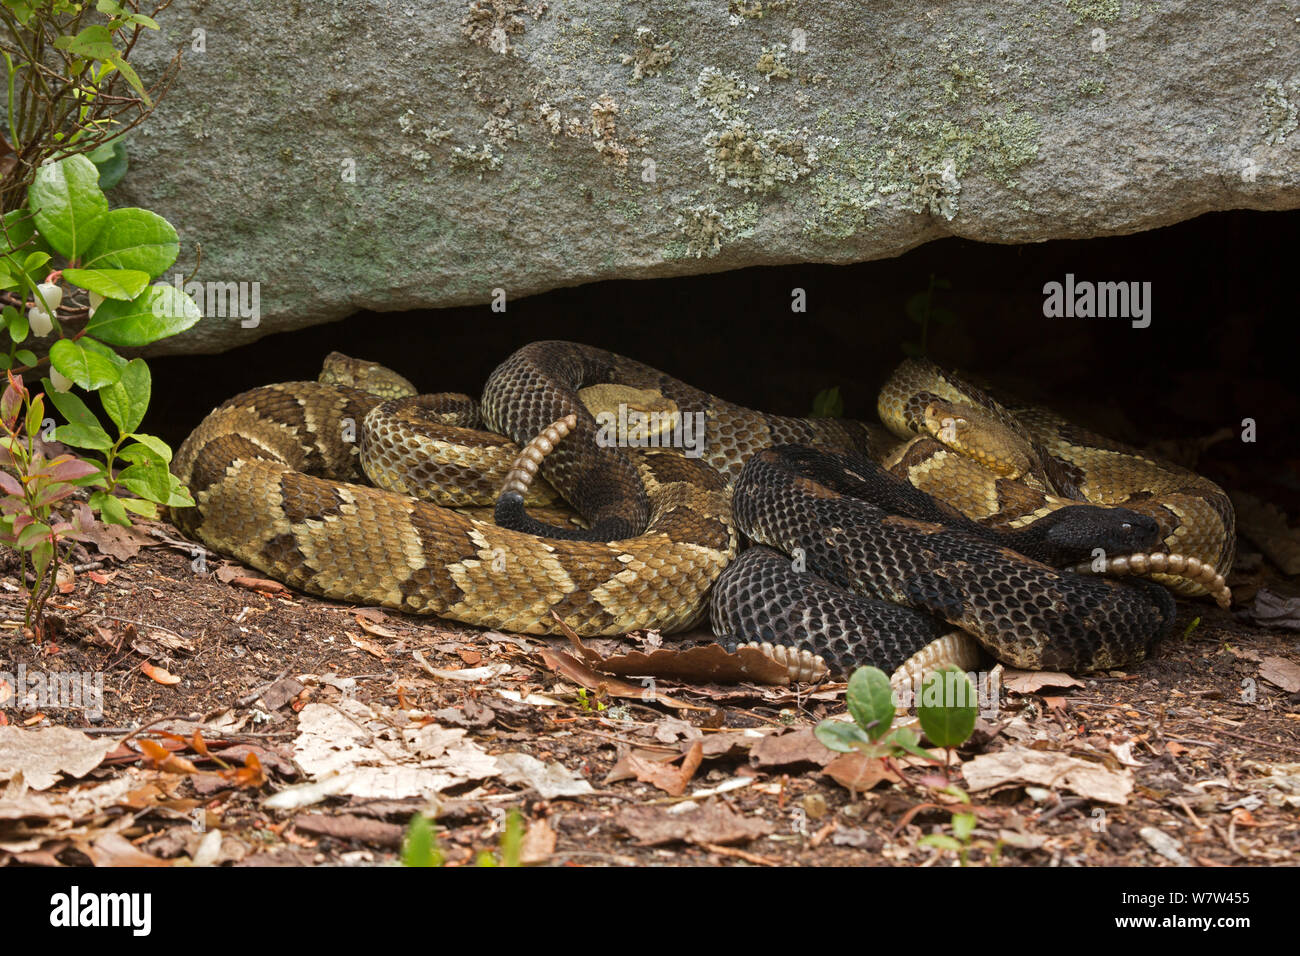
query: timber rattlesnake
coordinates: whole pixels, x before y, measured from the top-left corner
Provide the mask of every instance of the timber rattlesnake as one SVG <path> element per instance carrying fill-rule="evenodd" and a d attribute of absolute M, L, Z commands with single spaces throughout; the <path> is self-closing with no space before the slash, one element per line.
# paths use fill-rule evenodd
<path fill-rule="evenodd" d="M 1231 560 L 1232 522 L 1215 485 L 1030 412 L 1037 434 L 1001 404 L 928 364 L 905 364 L 898 376 L 914 393 L 896 401 L 881 395 L 887 425 L 923 436 L 893 454 L 891 466 L 931 492 L 944 486 L 937 463 L 955 448 L 972 449 L 999 470 L 973 495 L 971 469 L 958 464 L 955 504 L 994 526 L 989 531 L 933 499 L 879 478 L 867 456 L 889 455 L 877 431 L 849 421 L 773 417 L 733 405 L 630 359 L 574 342 L 537 342 L 515 352 L 490 376 L 479 411 L 464 395 L 386 399 L 351 386 L 374 372 L 368 365 L 332 356 L 331 384 L 300 382 L 256 388 L 225 403 L 202 422 L 178 452 L 172 468 L 194 493 L 196 508 L 175 513 L 178 527 L 212 547 L 309 593 L 525 633 L 554 633 L 553 611 L 580 635 L 620 634 L 639 628 L 683 630 L 707 608 L 709 589 L 731 563 L 712 601 L 716 630 L 788 643 L 804 639 L 844 668 L 909 635 L 880 662 L 888 664 L 943 630 L 927 612 L 972 629 L 985 644 L 1021 666 L 1111 666 L 1140 655 L 1169 625 L 1173 609 L 1167 591 L 1145 582 L 1102 581 L 1052 569 L 1015 552 L 1066 528 L 1070 563 L 1089 558 L 1088 528 L 1111 537 L 1111 570 L 1183 572 L 1168 581 L 1188 591 L 1209 583 Z M 623 448 L 630 436 L 608 432 L 628 406 L 651 409 L 668 431 L 641 430 L 640 438 L 668 435 L 698 414 L 705 436 L 699 459 L 668 448 Z M 854 604 L 845 587 L 866 589 L 917 608 L 898 632 L 842 626 Z M 781 548 L 802 547 L 806 566 L 755 548 L 733 563 L 739 542 L 732 516 L 731 483 L 741 477 L 736 509 L 746 533 Z M 1135 480 L 1124 498 L 1108 483 L 1106 493 L 1137 513 L 1083 506 L 1099 459 L 1107 481 L 1126 474 Z M 1209 549 L 1196 559 L 1147 556 L 1194 539 Z M 585 528 L 545 510 L 560 497 L 578 509 Z M 452 509 L 495 502 L 497 523 Z M 845 533 L 844 515 L 888 532 Z M 388 396 L 414 392 L 398 375 L 382 386 Z M 887 494 L 881 506 L 853 501 L 865 490 Z M 357 484 L 362 469 L 388 491 Z M 782 613 L 798 601 L 812 617 Z M 1134 547 L 1139 560 L 1115 561 Z M 856 558 L 839 548 L 866 547 Z M 1025 526 L 1029 514 L 1050 520 Z M 798 448 L 755 454 L 781 444 Z"/>

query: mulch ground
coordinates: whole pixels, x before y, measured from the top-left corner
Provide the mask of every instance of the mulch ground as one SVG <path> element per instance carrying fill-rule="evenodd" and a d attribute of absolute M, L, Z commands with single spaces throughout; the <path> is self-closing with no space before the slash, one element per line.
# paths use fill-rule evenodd
<path fill-rule="evenodd" d="M 1294 865 L 1300 845 L 1300 661 L 1295 630 L 1261 628 L 1249 613 L 1262 583 L 1289 601 L 1289 582 L 1259 571 L 1233 578 L 1238 607 L 1226 613 L 1205 602 L 1181 602 L 1178 631 L 1152 659 L 1130 670 L 1070 680 L 1007 674 L 967 744 L 938 764 L 839 757 L 818 744 L 810 728 L 843 710 L 843 684 L 792 687 L 658 680 L 604 676 L 590 665 L 599 657 L 658 646 L 656 639 L 586 641 L 585 653 L 563 639 L 521 637 L 317 600 L 279 587 L 214 556 L 196 560 L 165 524 L 104 545 L 116 558 L 90 550 L 52 599 L 42 641 L 23 631 L 21 597 L 12 567 L 1 581 L 0 682 L 0 814 L 0 863 L 23 864 L 163 865 L 177 861 L 241 866 L 395 861 L 414 813 L 436 816 L 440 851 L 448 865 L 472 865 L 484 851 L 500 856 L 511 810 L 523 821 L 522 859 L 544 865 L 957 865 L 1196 865 Z M 102 675 L 103 706 L 77 709 L 13 686 L 20 666 L 29 675 Z M 962 854 L 925 837 L 953 834 L 953 814 L 964 809 L 950 783 L 969 791 L 977 822 Z"/>

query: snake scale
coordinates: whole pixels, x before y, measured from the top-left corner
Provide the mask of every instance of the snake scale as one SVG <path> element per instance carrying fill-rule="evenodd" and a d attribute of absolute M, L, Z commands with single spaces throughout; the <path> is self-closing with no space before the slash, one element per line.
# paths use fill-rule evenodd
<path fill-rule="evenodd" d="M 881 418 L 893 433 L 851 421 L 770 416 L 724 401 L 634 360 L 577 343 L 546 341 L 523 346 L 491 373 L 480 402 L 454 395 L 417 396 L 407 380 L 368 363 L 331 355 L 321 382 L 289 382 L 245 391 L 210 413 L 178 450 L 172 469 L 191 489 L 197 506 L 172 515 L 183 532 L 299 590 L 532 635 L 558 631 L 553 615 L 581 636 L 614 635 L 638 629 L 683 630 L 711 612 L 717 634 L 821 653 L 839 670 L 869 662 L 892 668 L 955 624 L 1001 658 L 1020 666 L 1092 669 L 1140 659 L 1173 622 L 1173 597 L 1153 577 L 1185 593 L 1226 594 L 1221 575 L 1232 561 L 1232 511 L 1223 492 L 1203 478 L 1074 428 L 1044 411 L 1000 400 L 927 362 L 905 362 L 881 393 Z M 1118 580 L 1075 573 L 1074 567 L 1137 576 Z M 757 545 L 741 552 L 737 525 Z M 694 421 L 701 442 L 684 442 Z"/>

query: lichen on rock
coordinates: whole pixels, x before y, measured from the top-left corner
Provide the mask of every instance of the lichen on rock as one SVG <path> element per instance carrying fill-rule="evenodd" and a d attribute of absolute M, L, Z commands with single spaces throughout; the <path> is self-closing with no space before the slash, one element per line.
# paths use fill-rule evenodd
<path fill-rule="evenodd" d="M 633 74 L 629 82 L 633 84 L 638 83 L 644 78 L 658 76 L 673 60 L 671 42 L 656 43 L 656 36 L 651 28 L 643 26 L 637 29 L 635 37 L 636 49 L 634 53 L 622 55 L 621 63 L 633 66 Z"/>
<path fill-rule="evenodd" d="M 725 128 L 713 130 L 706 134 L 704 143 L 708 150 L 708 166 L 717 181 L 746 192 L 770 193 L 784 183 L 792 183 L 816 168 L 818 161 L 817 149 L 807 129 L 785 131 L 777 129 L 758 130 L 744 121 L 735 121 Z"/>
<path fill-rule="evenodd" d="M 1269 79 L 1262 84 L 1261 106 L 1265 117 L 1262 126 L 1265 143 L 1269 145 L 1281 145 L 1300 123 L 1300 110 L 1290 98 L 1284 85 L 1275 79 Z"/>

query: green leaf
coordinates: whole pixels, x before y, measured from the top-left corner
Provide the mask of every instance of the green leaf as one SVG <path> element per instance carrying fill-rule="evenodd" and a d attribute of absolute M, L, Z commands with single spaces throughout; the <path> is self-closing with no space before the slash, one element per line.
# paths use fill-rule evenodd
<path fill-rule="evenodd" d="M 926 675 L 916 705 L 916 711 L 922 728 L 928 738 L 938 747 L 954 747 L 965 741 L 974 729 L 977 710 L 974 690 L 966 674 L 952 664 L 932 671 Z"/>
<path fill-rule="evenodd" d="M 87 326 L 85 331 L 113 345 L 126 346 L 142 346 L 184 331 L 200 320 L 201 313 L 197 306 L 187 295 L 169 285 L 159 284 L 150 287 L 132 302 L 127 303 L 116 300 L 105 300 L 99 307 Z"/>
<path fill-rule="evenodd" d="M 110 56 L 106 58 L 119 70 L 143 102 L 145 107 L 151 107 L 152 103 L 135 69 L 119 54 L 115 52 Z"/>
<path fill-rule="evenodd" d="M 129 437 L 147 448 L 157 459 L 167 463 L 171 462 L 173 455 L 171 448 L 161 439 L 155 436 L 141 433 L 132 433 Z M 122 450 L 125 458 L 126 450 L 137 446 L 131 445 Z"/>
<path fill-rule="evenodd" d="M 37 543 L 31 550 L 31 558 L 34 572 L 38 582 L 43 582 L 46 571 L 54 557 L 54 545 L 48 538 Z"/>
<path fill-rule="evenodd" d="M 129 466 L 117 474 L 117 482 L 139 497 L 159 503 L 165 503 L 168 499 L 171 489 L 169 478 L 170 474 L 166 465 L 160 462 L 140 462 Z"/>
<path fill-rule="evenodd" d="M 953 832 L 955 837 L 963 842 L 968 841 L 977 823 L 977 819 L 975 815 L 971 813 L 958 813 L 953 815 L 952 820 Z"/>
<path fill-rule="evenodd" d="M 118 184 L 125 175 L 128 165 L 126 146 L 123 138 L 116 138 L 97 147 L 86 155 L 97 167 L 99 174 L 99 187 L 106 191 Z"/>
<path fill-rule="evenodd" d="M 122 434 L 133 433 L 140 424 L 148 407 L 151 395 L 151 373 L 144 359 L 137 358 L 130 361 L 122 370 L 118 381 L 101 389 L 100 396 L 106 412 Z"/>
<path fill-rule="evenodd" d="M 891 729 L 895 713 L 889 677 L 876 667 L 863 667 L 857 669 L 850 678 L 846 693 L 846 702 L 849 712 L 859 727 L 873 740 L 878 740 Z"/>
<path fill-rule="evenodd" d="M 156 519 L 158 516 L 158 506 L 154 502 L 136 498 L 123 498 L 118 500 L 120 500 L 124 508 L 133 513 L 148 519 Z"/>
<path fill-rule="evenodd" d="M 963 848 L 963 844 L 953 837 L 943 834 L 927 834 L 917 841 L 918 845 L 931 846 L 943 849 L 955 851 L 961 851 Z"/>
<path fill-rule="evenodd" d="M 50 525 L 37 521 L 28 525 L 19 533 L 16 544 L 20 548 L 27 549 L 43 538 L 47 539 L 51 531 Z"/>
<path fill-rule="evenodd" d="M 175 261 L 179 252 L 179 243 L 176 231 L 163 217 L 143 209 L 128 207 L 108 211 L 96 241 L 86 251 L 82 263 L 83 267 L 131 269 L 146 272 L 152 279 L 162 275 Z"/>
<path fill-rule="evenodd" d="M 0 244 L 3 248 L 5 257 L 22 247 L 26 252 L 37 251 L 50 252 L 47 244 L 36 233 L 34 217 L 28 209 L 22 208 L 4 214 L 0 230 L 5 238 Z"/>
<path fill-rule="evenodd" d="M 52 366 L 83 389 L 92 391 L 114 383 L 120 378 L 121 370 L 110 360 L 70 339 L 60 339 L 51 346 L 49 357 Z"/>
<path fill-rule="evenodd" d="M 105 451 L 111 448 L 113 444 L 113 440 L 101 427 L 78 424 L 67 424 L 55 427 L 55 438 L 62 443 L 74 447 L 94 450 Z"/>
<path fill-rule="evenodd" d="M 900 727 L 891 732 L 882 742 L 893 748 L 899 749 L 934 762 L 938 762 L 938 758 L 933 754 L 919 746 L 919 736 L 909 727 Z"/>
<path fill-rule="evenodd" d="M 168 460 L 163 458 L 152 448 L 142 443 L 137 442 L 126 445 L 119 449 L 117 456 L 121 461 L 132 463 L 141 462 L 155 464 L 169 464 Z"/>
<path fill-rule="evenodd" d="M 98 184 L 98 170 L 86 156 L 76 155 L 39 167 L 28 191 L 28 200 L 33 213 L 36 227 L 54 250 L 70 260 L 78 259 L 90 249 L 104 226 L 108 212 L 108 202 Z"/>
<path fill-rule="evenodd" d="M 189 492 L 175 475 L 171 475 L 169 496 L 165 504 L 170 508 L 193 507 L 195 503 Z"/>
<path fill-rule="evenodd" d="M 138 297 L 147 287 L 151 278 L 148 273 L 139 270 L 117 269 L 89 269 L 69 268 L 62 271 L 63 277 L 75 285 L 99 294 L 107 299 L 130 301 Z"/>
<path fill-rule="evenodd" d="M 101 517 L 106 523 L 130 526 L 131 522 L 121 499 L 105 491 L 97 491 L 89 497 L 89 506 L 100 513 Z"/>
<path fill-rule="evenodd" d="M 24 425 L 27 435 L 34 436 L 41 432 L 44 419 L 44 404 L 43 397 L 38 394 L 28 404 Z"/>
<path fill-rule="evenodd" d="M 38 359 L 34 352 L 24 349 L 20 349 L 15 352 L 15 360 L 25 366 L 33 366 L 37 364 Z"/>
<path fill-rule="evenodd" d="M 511 809 L 507 814 L 503 831 L 500 838 L 501 866 L 506 867 L 519 867 L 521 863 L 522 846 L 525 834 L 525 829 L 523 815 L 516 809 Z"/>
<path fill-rule="evenodd" d="M 812 417 L 833 418 L 843 417 L 844 411 L 844 406 L 839 387 L 834 387 L 821 391 L 815 396 L 813 404 Z"/>
<path fill-rule="evenodd" d="M 417 812 L 411 819 L 403 845 L 401 857 L 403 865 L 409 867 L 439 867 L 445 861 L 437 846 L 434 825 L 426 815 Z"/>
<path fill-rule="evenodd" d="M 56 49 L 64 50 L 74 55 L 89 59 L 110 60 L 118 53 L 112 42 L 112 35 L 107 26 L 97 24 L 85 28 L 73 36 L 63 35 L 56 38 L 54 44 Z"/>
<path fill-rule="evenodd" d="M 36 8 L 37 4 L 31 0 L 3 0 L 3 5 L 6 9 L 10 10 L 22 25 L 26 26 L 30 20 Z"/>
<path fill-rule="evenodd" d="M 80 397 L 69 392 L 65 393 L 55 391 L 49 379 L 41 379 L 45 392 L 55 407 L 67 422 L 88 427 L 99 428 L 99 420 Z"/>
<path fill-rule="evenodd" d="M 870 745 L 872 741 L 857 724 L 847 721 L 828 719 L 820 722 L 814 729 L 814 735 L 824 746 L 835 752 L 848 753 L 859 749 L 863 745 Z"/>
<path fill-rule="evenodd" d="M 119 354 L 110 347 L 90 337 L 83 334 L 78 341 L 84 348 L 105 358 L 121 371 L 128 364 L 128 360 Z"/>
<path fill-rule="evenodd" d="M 29 334 L 29 322 L 25 311 L 6 306 L 4 310 L 4 318 L 11 340 L 16 344 L 23 342 Z"/>

